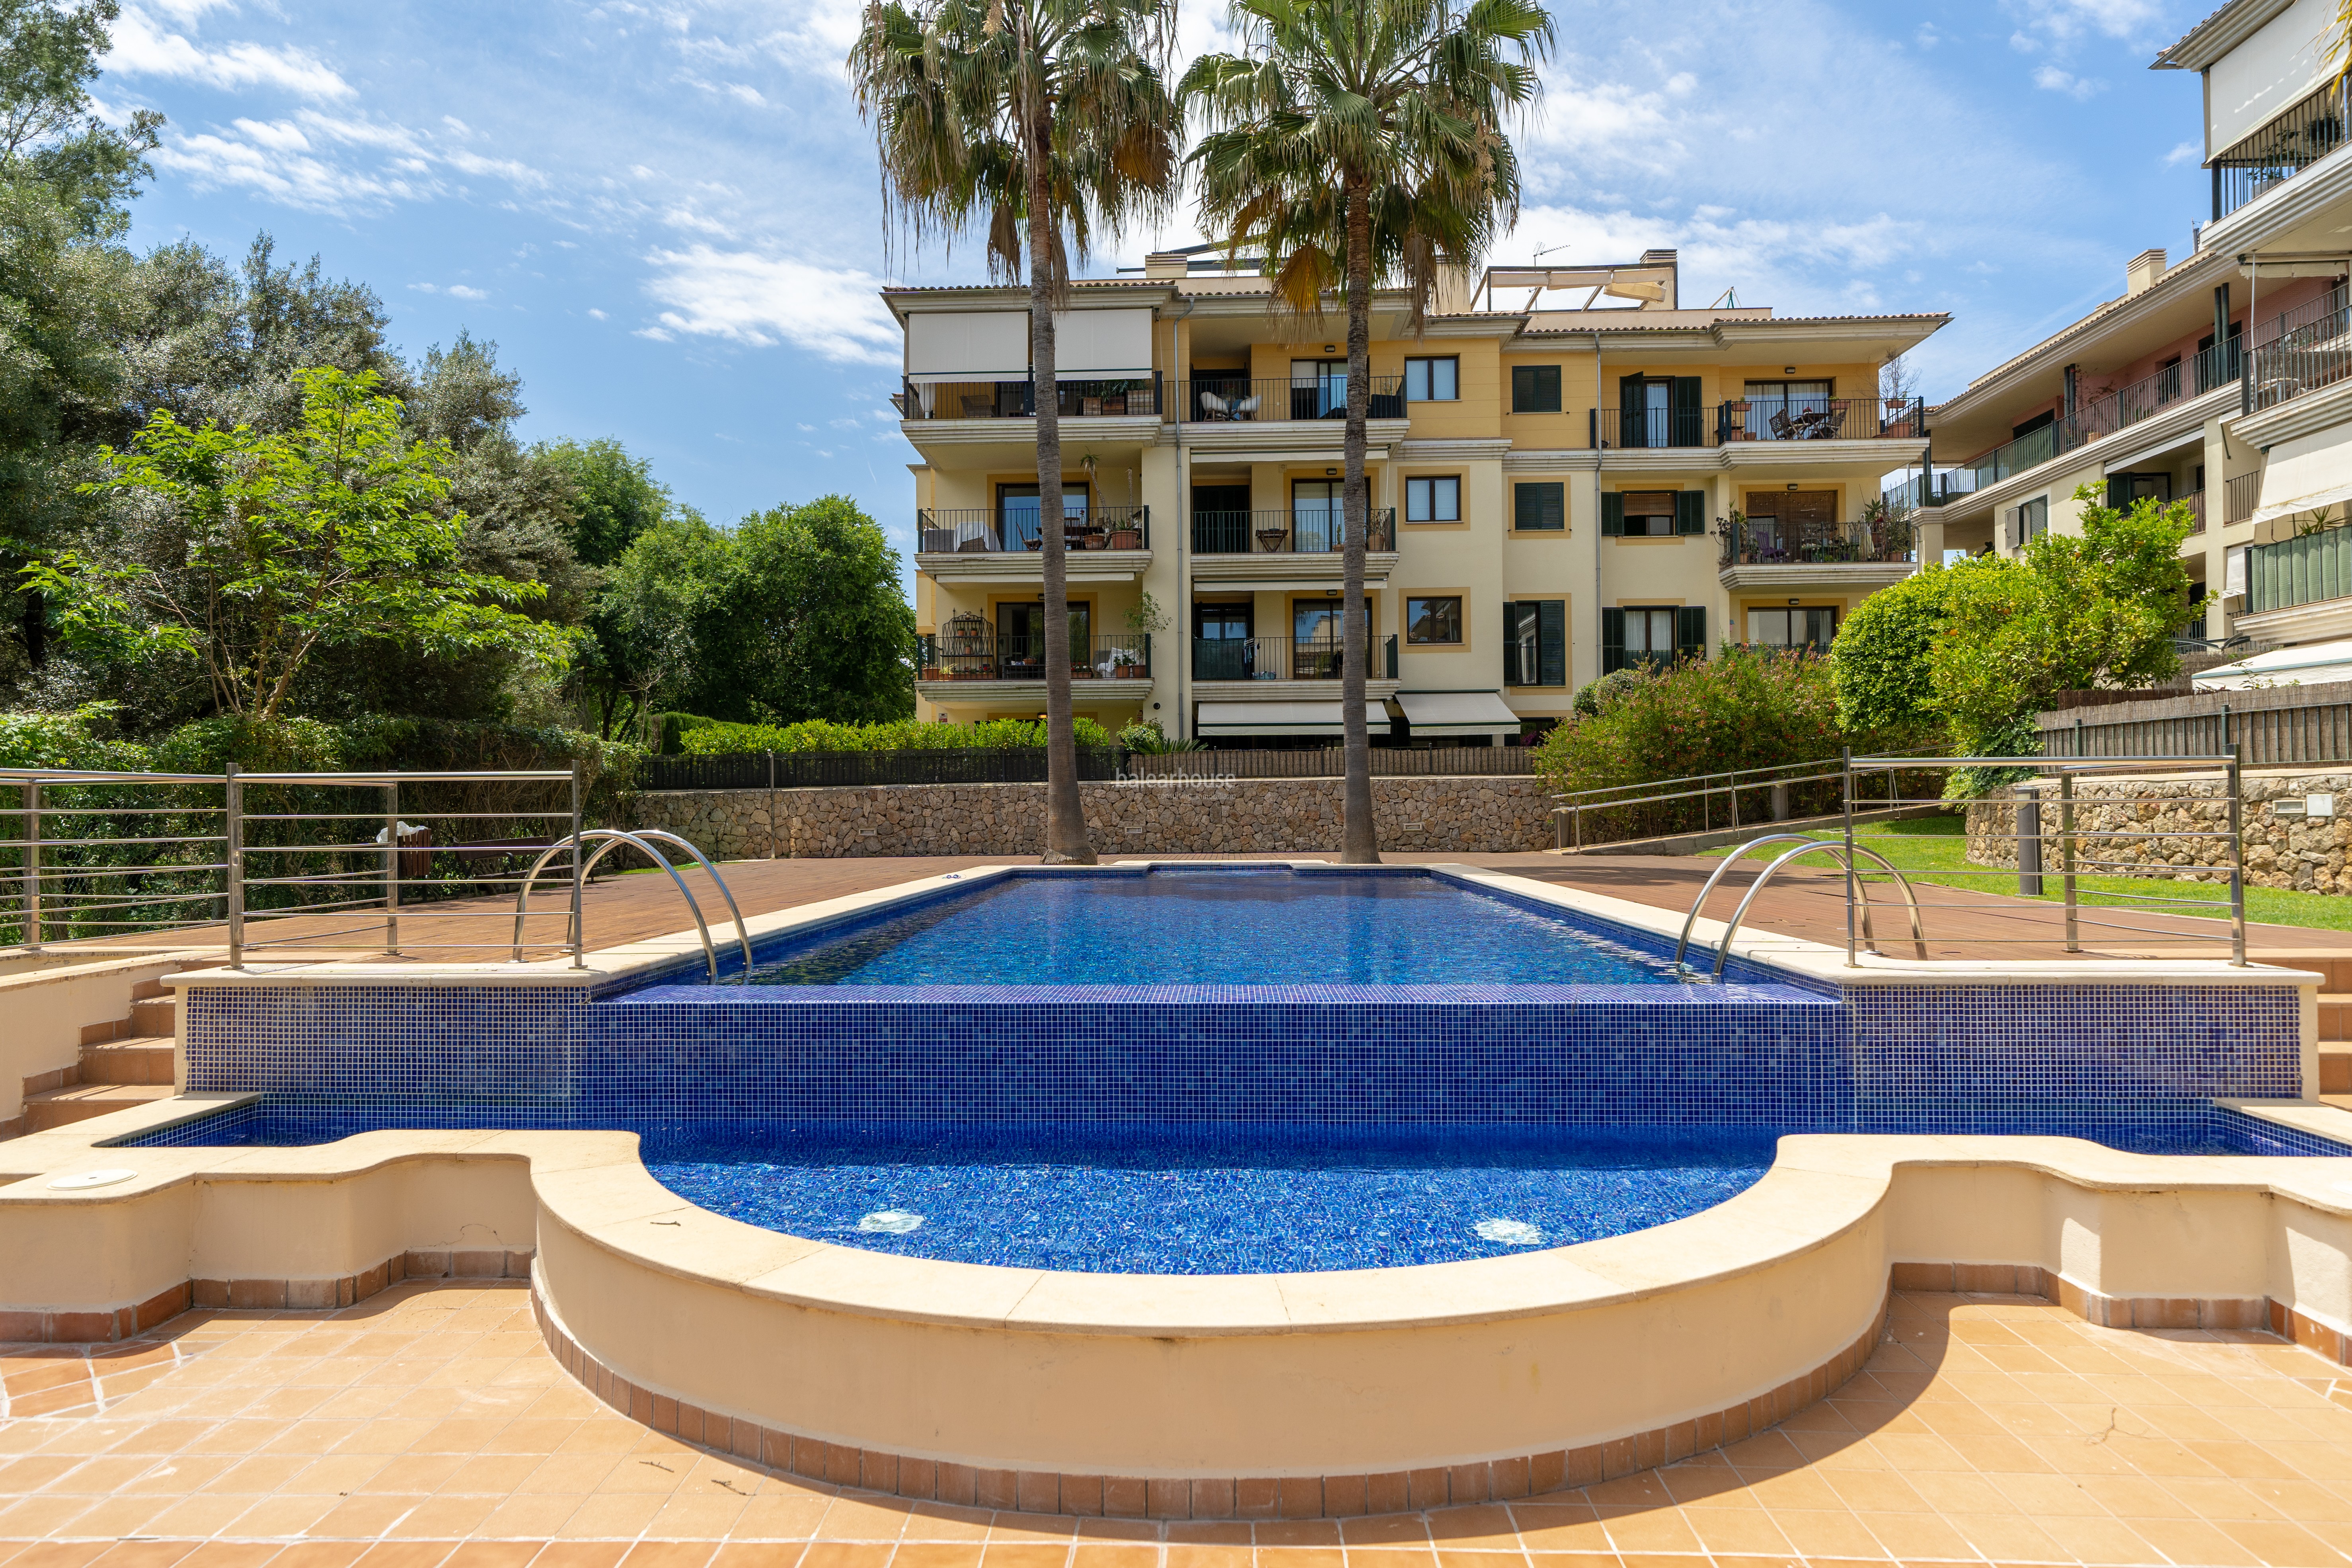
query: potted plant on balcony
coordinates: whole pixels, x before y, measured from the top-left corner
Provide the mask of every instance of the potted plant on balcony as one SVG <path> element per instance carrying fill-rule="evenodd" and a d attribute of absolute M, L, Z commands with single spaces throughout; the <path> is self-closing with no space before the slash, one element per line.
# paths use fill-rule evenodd
<path fill-rule="evenodd" d="M 1152 634 L 1165 632 L 1167 626 L 1166 615 L 1148 590 L 1139 595 L 1137 605 L 1126 613 L 1125 623 L 1128 630 L 1139 642 L 1142 649 L 1148 650 L 1148 639 Z M 1117 649 L 1115 668 L 1118 679 L 1141 679 L 1148 675 L 1148 652 L 1133 648 Z"/>
<path fill-rule="evenodd" d="M 1126 551 L 1138 550 L 1142 547 L 1142 536 L 1140 529 L 1130 524 L 1125 526 L 1114 527 L 1108 531 L 1107 547 L 1111 550 Z"/>

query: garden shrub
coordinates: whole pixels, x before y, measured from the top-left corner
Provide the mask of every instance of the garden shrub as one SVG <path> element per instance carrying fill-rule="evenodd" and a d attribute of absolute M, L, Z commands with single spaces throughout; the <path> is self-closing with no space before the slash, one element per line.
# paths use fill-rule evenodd
<path fill-rule="evenodd" d="M 712 755 L 758 752 L 829 752 L 1042 747 L 1046 743 L 1046 726 L 1042 721 L 998 720 L 961 725 L 905 720 L 858 725 L 812 720 L 786 726 L 714 723 L 690 730 L 682 736 L 682 750 L 688 754 Z M 1075 719 L 1076 742 L 1081 748 L 1107 748 L 1118 743 L 1112 733 L 1091 719 Z"/>

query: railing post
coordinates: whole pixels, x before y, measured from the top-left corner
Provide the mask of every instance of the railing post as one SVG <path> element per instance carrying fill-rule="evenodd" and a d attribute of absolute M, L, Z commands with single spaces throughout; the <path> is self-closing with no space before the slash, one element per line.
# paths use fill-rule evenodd
<path fill-rule="evenodd" d="M 2074 827 L 2074 774 L 2065 772 L 2060 779 L 2060 830 L 2065 952 L 2080 952 Z"/>
<path fill-rule="evenodd" d="M 227 895 L 228 968 L 243 969 L 245 903 L 243 853 L 242 787 L 237 766 L 232 762 L 225 765 L 225 861 Z"/>
<path fill-rule="evenodd" d="M 1843 821 L 1843 863 L 1846 896 L 1846 967 L 1857 967 L 1855 915 L 1858 889 L 1855 868 L 1853 808 L 1854 799 L 1852 752 L 1849 746 L 1842 751 L 1842 799 Z"/>
<path fill-rule="evenodd" d="M 25 808 L 23 838 L 25 844 L 23 863 L 25 922 L 25 947 L 37 951 L 41 947 L 43 921 L 40 859 L 40 784 L 37 779 L 26 781 L 20 795 Z"/>
<path fill-rule="evenodd" d="M 768 819 L 770 844 L 770 859 L 777 859 L 779 844 L 776 755 L 772 750 L 767 754 L 768 785 Z"/>
<path fill-rule="evenodd" d="M 399 784 L 395 781 L 386 785 L 385 853 L 385 886 L 386 917 L 385 952 L 394 956 L 399 953 L 398 917 L 400 892 L 401 833 L 399 813 L 400 799 Z"/>
<path fill-rule="evenodd" d="M 2233 747 L 2227 768 L 2228 809 L 2231 840 L 2231 965 L 2243 967 L 2247 963 L 2244 902 L 2244 881 L 2242 839 L 2242 757 Z"/>
<path fill-rule="evenodd" d="M 583 903 L 583 831 L 582 764 L 576 757 L 572 763 L 570 784 L 571 850 L 570 927 L 572 968 L 584 969 L 584 925 Z"/>

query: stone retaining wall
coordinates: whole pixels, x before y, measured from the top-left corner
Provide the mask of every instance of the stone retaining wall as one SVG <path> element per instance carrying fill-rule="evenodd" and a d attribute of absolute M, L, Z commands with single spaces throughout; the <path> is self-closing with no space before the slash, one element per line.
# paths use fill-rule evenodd
<path fill-rule="evenodd" d="M 2125 864 L 2080 868 L 2085 875 L 2146 875 L 2227 883 L 2229 869 L 2227 786 L 2219 778 L 2143 778 L 2076 781 L 2074 819 L 2078 832 L 2145 833 L 2152 837 L 2077 840 L 2077 859 Z M 2315 820 L 2274 815 L 2273 803 L 2320 794 L 2335 795 L 2339 812 L 2352 811 L 2352 772 L 2247 774 L 2243 779 L 2244 868 L 2248 885 L 2326 893 L 2352 893 L 2352 878 L 2346 875 L 2347 850 L 2352 850 L 2352 821 L 2343 816 Z M 1968 807 L 1969 859 L 1986 866 L 2016 866 L 2014 788 Z M 2061 873 L 2060 815 L 2054 784 L 2040 785 L 2043 875 L 2053 879 Z"/>
<path fill-rule="evenodd" d="M 765 790 L 658 792 L 635 796 L 635 823 L 677 832 L 717 858 L 1038 854 L 1044 852 L 1044 784 L 980 784 L 779 790 L 772 795 Z M 1335 853 L 1341 847 L 1343 779 L 1160 780 L 1082 784 L 1080 790 L 1094 847 L 1105 858 L 1150 853 Z M 1371 784 L 1381 847 L 1400 851 L 1503 852 L 1547 848 L 1553 843 L 1549 798 L 1534 777 L 1376 777 Z"/>

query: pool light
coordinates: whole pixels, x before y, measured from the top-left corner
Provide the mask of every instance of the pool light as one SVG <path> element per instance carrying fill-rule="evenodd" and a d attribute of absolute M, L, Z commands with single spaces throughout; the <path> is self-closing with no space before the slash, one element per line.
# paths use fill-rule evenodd
<path fill-rule="evenodd" d="M 920 1227 L 923 1223 L 922 1215 L 905 1211 L 891 1209 L 870 1213 L 861 1217 L 857 1223 L 857 1229 L 862 1232 L 897 1235 L 909 1233 Z"/>
<path fill-rule="evenodd" d="M 1487 1218 L 1477 1222 L 1474 1227 L 1475 1232 L 1481 1239 L 1517 1247 L 1540 1245 L 1544 1238 L 1539 1228 L 1523 1222 L 1503 1218 Z"/>

